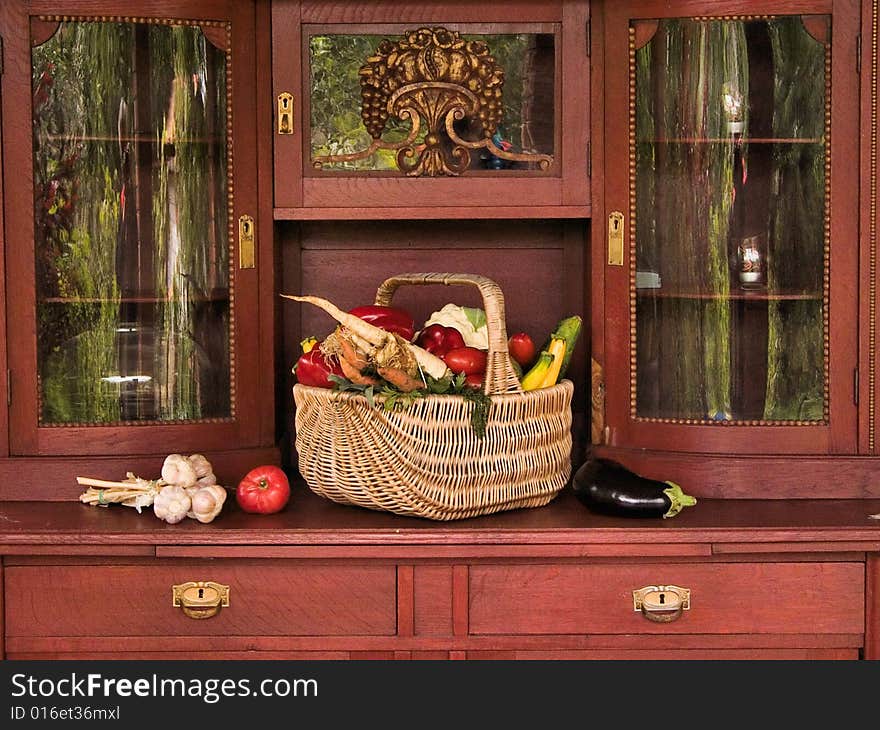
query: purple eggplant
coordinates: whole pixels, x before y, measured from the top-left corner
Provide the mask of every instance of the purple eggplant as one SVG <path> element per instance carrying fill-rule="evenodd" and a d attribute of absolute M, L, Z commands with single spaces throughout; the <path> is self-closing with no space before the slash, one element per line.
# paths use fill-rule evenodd
<path fill-rule="evenodd" d="M 593 511 L 614 516 L 637 517 L 673 517 L 685 507 L 696 504 L 696 499 L 684 493 L 677 484 L 645 478 L 610 460 L 594 458 L 584 463 L 576 472 L 572 481 L 573 490 L 580 502 Z"/>

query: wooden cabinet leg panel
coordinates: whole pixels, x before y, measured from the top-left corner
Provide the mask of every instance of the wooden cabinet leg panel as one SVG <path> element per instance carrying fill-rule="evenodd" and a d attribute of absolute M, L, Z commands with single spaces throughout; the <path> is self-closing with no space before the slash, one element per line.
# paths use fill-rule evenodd
<path fill-rule="evenodd" d="M 415 567 L 414 586 L 414 634 L 419 637 L 430 636 L 453 636 L 453 568 L 449 566 L 420 565 Z"/>
<path fill-rule="evenodd" d="M 397 569 L 397 636 L 412 636 L 414 632 L 414 570 L 412 565 L 399 565 Z"/>
<path fill-rule="evenodd" d="M 453 618 L 453 632 L 455 636 L 467 636 L 469 628 L 469 565 L 455 565 L 453 569 L 452 602 Z"/>
<path fill-rule="evenodd" d="M 866 566 L 866 602 L 865 611 L 866 619 L 864 656 L 865 660 L 880 660 L 880 554 L 873 554 L 868 556 Z"/>
<path fill-rule="evenodd" d="M 6 634 L 5 625 L 5 612 L 4 599 L 5 591 L 4 568 L 1 556 L 0 559 L 0 660 L 5 659 L 5 638 Z"/>

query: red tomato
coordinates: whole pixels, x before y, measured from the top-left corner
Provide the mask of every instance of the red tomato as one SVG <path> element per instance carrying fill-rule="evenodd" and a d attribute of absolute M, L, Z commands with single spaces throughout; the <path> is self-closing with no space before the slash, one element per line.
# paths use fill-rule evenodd
<path fill-rule="evenodd" d="M 289 481 L 284 471 L 275 465 L 262 465 L 253 469 L 246 474 L 239 484 L 236 491 L 236 499 L 239 505 L 245 512 L 261 514 L 269 514 L 277 512 L 284 508 L 290 498 L 290 488 Z"/>
<path fill-rule="evenodd" d="M 447 352 L 442 358 L 453 373 L 464 373 L 465 375 L 480 374 L 485 372 L 487 361 L 487 352 L 474 347 L 466 346 L 452 349 Z"/>
<path fill-rule="evenodd" d="M 443 357 L 449 350 L 465 346 L 463 337 L 459 331 L 452 327 L 448 327 L 438 324 L 432 324 L 421 331 L 417 339 L 416 344 L 431 353 L 439 357 Z"/>
<path fill-rule="evenodd" d="M 483 386 L 483 382 L 485 374 L 483 373 L 478 373 L 472 374 L 466 376 L 465 380 L 465 384 L 469 387 L 476 390 L 481 390 Z"/>
<path fill-rule="evenodd" d="M 519 332 L 509 337 L 508 348 L 510 356 L 524 369 L 529 367 L 534 361 L 536 354 L 536 347 L 531 337 L 526 332 Z"/>

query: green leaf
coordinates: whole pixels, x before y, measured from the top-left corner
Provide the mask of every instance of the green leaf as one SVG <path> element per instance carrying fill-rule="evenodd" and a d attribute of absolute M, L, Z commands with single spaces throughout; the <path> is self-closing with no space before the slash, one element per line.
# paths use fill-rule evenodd
<path fill-rule="evenodd" d="M 479 308 L 463 307 L 461 309 L 475 330 L 478 330 L 487 325 L 487 318 L 484 310 Z"/>

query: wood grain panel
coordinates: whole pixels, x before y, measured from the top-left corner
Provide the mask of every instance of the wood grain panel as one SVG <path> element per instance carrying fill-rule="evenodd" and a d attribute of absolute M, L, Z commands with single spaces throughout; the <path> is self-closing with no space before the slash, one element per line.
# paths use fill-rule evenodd
<path fill-rule="evenodd" d="M 574 566 L 472 566 L 470 572 L 470 634 L 522 633 L 526 634 L 607 633 L 617 634 L 760 633 L 800 633 L 807 616 L 812 633 L 857 633 L 864 630 L 864 567 L 858 563 L 732 563 L 724 565 L 691 565 L 670 563 L 666 565 Z M 652 623 L 633 609 L 632 591 L 650 585 L 671 584 L 691 589 L 691 608 L 672 623 Z"/>
<path fill-rule="evenodd" d="M 484 20 L 487 16 L 485 6 L 478 3 L 425 0 L 413 4 L 396 2 L 392 0 L 377 0 L 367 3 L 358 3 L 322 0 L 307 0 L 301 4 L 303 23 L 367 23 L 398 22 L 411 23 L 440 22 L 454 18 L 462 22 Z M 561 18 L 561 2 L 557 0 L 515 0 L 505 3 L 503 20 L 517 20 L 525 18 L 550 21 Z M 283 0 L 279 3 L 282 7 L 294 3 L 289 0 Z"/>
<path fill-rule="evenodd" d="M 803 626 L 804 633 L 783 634 L 634 634 L 502 635 L 434 637 L 344 636 L 188 636 L 184 635 L 154 636 L 99 636 L 59 637 L 51 636 L 9 637 L 6 648 L 7 654 L 34 653 L 96 653 L 160 651 L 175 652 L 283 651 L 288 652 L 357 650 L 363 652 L 411 651 L 414 655 L 419 652 L 522 651 L 647 650 L 661 652 L 669 650 L 706 649 L 754 650 L 759 649 L 840 649 L 855 650 L 862 646 L 864 634 L 810 634 L 808 626 Z"/>
<path fill-rule="evenodd" d="M 416 203 L 406 207 L 387 208 L 380 205 L 364 206 L 310 208 L 276 207 L 274 211 L 275 220 L 385 220 L 392 218 L 396 220 L 443 219 L 585 219 L 591 217 L 591 209 L 590 205 L 552 206 L 512 206 L 508 205 L 474 206 L 435 206 L 427 207 Z"/>
<path fill-rule="evenodd" d="M 144 454 L 145 434 L 136 427 L 132 427 L 130 435 L 137 445 L 127 449 L 121 445 L 115 455 L 65 458 L 33 457 L 0 458 L 0 498 L 4 501 L 76 501 L 83 488 L 75 482 L 77 475 L 109 480 L 121 480 L 130 471 L 144 478 L 154 479 L 159 477 L 167 452 Z M 280 453 L 276 447 L 265 448 L 225 450 L 231 444 L 228 440 L 222 448 L 203 451 L 211 463 L 219 483 L 228 486 L 235 486 L 250 469 L 259 464 L 280 464 Z M 177 447 L 192 447 L 193 443 L 182 440 Z M 193 453 L 188 448 L 185 453 Z"/>
<path fill-rule="evenodd" d="M 728 660 L 858 660 L 858 649 L 737 649 L 639 650 L 608 649 L 602 650 L 567 651 L 563 650 L 515 651 L 467 651 L 467 660 L 567 660 L 571 661 L 590 660 L 608 661 L 623 660 L 649 661 L 654 660 Z"/>
<path fill-rule="evenodd" d="M 561 317 L 567 314 L 564 225 L 558 223 L 472 222 L 434 222 L 412 223 L 375 223 L 312 225 L 304 226 L 302 234 L 302 286 L 304 291 L 328 297 L 344 310 L 373 300 L 377 287 L 385 279 L 397 273 L 423 271 L 456 271 L 482 274 L 495 280 L 504 291 L 507 329 L 509 333 L 521 330 L 529 332 L 539 345 Z M 450 301 L 467 306 L 482 306 L 478 293 L 469 287 L 439 287 L 403 287 L 395 294 L 395 303 L 410 310 L 419 325 L 434 311 Z M 332 321 L 316 308 L 291 304 L 283 305 L 293 310 L 301 308 L 302 332 L 322 335 L 332 327 Z"/>
<path fill-rule="evenodd" d="M 0 561 L 0 660 L 4 660 L 6 651 L 5 642 L 6 633 L 5 616 L 4 596 L 5 590 L 5 578 L 4 573 L 5 567 Z"/>
<path fill-rule="evenodd" d="M 415 570 L 414 633 L 418 636 L 451 636 L 453 632 L 452 605 L 452 566 L 417 566 Z"/>
<path fill-rule="evenodd" d="M 18 652 L 7 657 L 11 659 L 38 661 L 76 660 L 80 661 L 125 660 L 135 661 L 152 660 L 164 661 L 191 660 L 234 660 L 323 661 L 374 658 L 357 656 L 358 652 L 336 651 L 187 651 L 183 652 L 167 651 L 137 651 L 95 652 L 91 651 L 77 652 Z M 375 658 L 389 658 L 388 652 L 384 652 Z"/>
<path fill-rule="evenodd" d="M 70 567 L 60 566 L 10 567 L 6 569 L 7 635 L 11 637 L 53 636 L 104 636 L 227 635 L 392 635 L 396 632 L 395 571 L 393 566 L 332 567 L 276 562 L 254 567 L 223 561 L 163 565 Z M 211 580 L 230 586 L 230 605 L 208 620 L 192 620 L 172 605 L 172 585 L 194 580 Z"/>
<path fill-rule="evenodd" d="M 880 553 L 868 556 L 866 567 L 866 589 L 865 593 L 866 609 L 865 659 L 874 660 L 880 660 Z"/>
<path fill-rule="evenodd" d="M 594 456 L 612 459 L 647 477 L 677 482 L 687 492 L 704 498 L 781 500 L 804 499 L 875 499 L 880 497 L 880 482 L 876 479 L 880 461 L 877 457 L 814 456 L 800 455 L 793 458 L 785 458 L 779 455 L 761 455 L 731 452 L 726 454 L 678 453 L 668 451 L 600 446 L 592 449 Z"/>
<path fill-rule="evenodd" d="M 523 206 L 556 206 L 564 204 L 562 180 L 539 173 L 531 177 L 503 178 L 482 176 L 471 174 L 466 178 L 442 179 L 436 178 L 414 180 L 410 178 L 372 176 L 368 177 L 340 177 L 336 179 L 309 177 L 302 180 L 304 206 L 322 208 L 339 207 L 341 200 L 354 207 L 377 205 L 389 209 L 414 206 L 442 206 L 483 207 L 499 201 L 506 205 Z"/>

